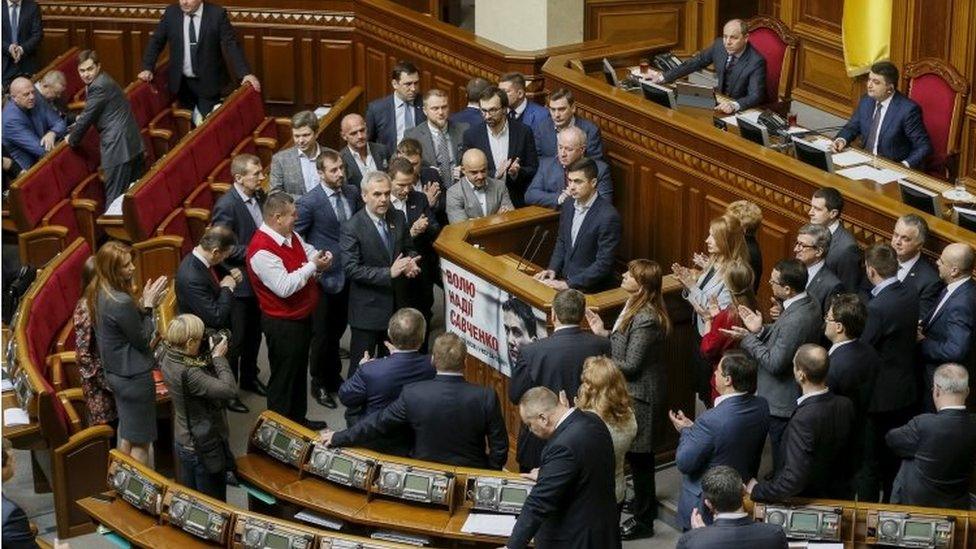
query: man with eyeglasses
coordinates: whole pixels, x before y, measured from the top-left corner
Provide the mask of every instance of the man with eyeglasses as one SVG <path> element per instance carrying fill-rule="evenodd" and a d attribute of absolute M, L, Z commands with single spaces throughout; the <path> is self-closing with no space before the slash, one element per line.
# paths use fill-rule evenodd
<path fill-rule="evenodd" d="M 545 157 L 541 159 L 540 166 L 526 192 L 526 204 L 558 209 L 569 196 L 567 166 L 582 158 L 586 149 L 587 137 L 584 131 L 574 126 L 561 131 L 558 137 L 558 151 L 556 157 Z M 598 169 L 597 188 L 599 195 L 612 202 L 613 198 L 613 186 L 607 164 L 603 161 L 594 159 Z"/>
<path fill-rule="evenodd" d="M 843 291 L 843 284 L 831 270 L 825 266 L 825 257 L 830 246 L 831 234 L 824 226 L 813 224 L 807 224 L 800 228 L 794 247 L 795 258 L 803 263 L 807 270 L 808 276 L 806 291 L 823 312 L 829 307 L 829 301 L 832 296 Z"/>

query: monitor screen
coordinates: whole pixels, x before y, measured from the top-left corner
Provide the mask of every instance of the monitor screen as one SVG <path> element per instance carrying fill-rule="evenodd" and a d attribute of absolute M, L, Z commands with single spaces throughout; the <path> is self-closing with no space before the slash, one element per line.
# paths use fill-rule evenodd
<path fill-rule="evenodd" d="M 290 545 L 290 541 L 287 537 L 268 532 L 264 541 L 264 547 L 268 549 L 289 549 Z"/>
<path fill-rule="evenodd" d="M 126 487 L 126 492 L 138 499 L 143 496 L 145 487 L 143 482 L 139 478 L 132 476 L 129 480 Z"/>
<path fill-rule="evenodd" d="M 528 494 L 528 490 L 524 488 L 516 488 L 504 487 L 501 489 L 500 500 L 502 504 L 520 505 L 524 503 Z"/>
<path fill-rule="evenodd" d="M 612 86 L 618 86 L 618 81 L 615 70 L 612 65 L 608 59 L 604 58 L 602 61 L 602 65 L 605 78 L 608 84 Z"/>
<path fill-rule="evenodd" d="M 829 152 L 795 138 L 794 139 L 796 159 L 825 171 L 833 172 L 831 157 Z"/>
<path fill-rule="evenodd" d="M 905 521 L 904 536 L 912 538 L 931 538 L 933 531 L 933 524 L 924 522 Z"/>
<path fill-rule="evenodd" d="M 737 120 L 740 135 L 746 139 L 762 146 L 769 146 L 768 132 L 765 128 L 754 124 L 740 117 Z"/>
<path fill-rule="evenodd" d="M 205 509 L 192 505 L 185 523 L 205 528 L 208 527 L 210 515 Z"/>
<path fill-rule="evenodd" d="M 338 456 L 333 458 L 330 468 L 330 472 L 346 477 L 350 477 L 353 470 L 353 462 L 347 459 Z"/>
<path fill-rule="evenodd" d="M 428 492 L 429 484 L 429 479 L 424 476 L 410 474 L 406 474 L 404 482 L 404 491 L 419 492 L 425 493 Z"/>
<path fill-rule="evenodd" d="M 673 104 L 672 97 L 674 92 L 671 92 L 666 88 L 645 82 L 641 82 L 641 88 L 645 98 L 666 108 L 672 108 Z"/>
<path fill-rule="evenodd" d="M 798 532 L 811 533 L 817 532 L 819 528 L 819 515 L 815 513 L 805 513 L 795 512 L 791 514 L 790 525 L 790 529 Z"/>
<path fill-rule="evenodd" d="M 275 436 L 272 442 L 272 447 L 282 451 L 286 451 L 289 449 L 289 445 L 292 439 L 285 434 L 281 432 L 276 432 Z"/>

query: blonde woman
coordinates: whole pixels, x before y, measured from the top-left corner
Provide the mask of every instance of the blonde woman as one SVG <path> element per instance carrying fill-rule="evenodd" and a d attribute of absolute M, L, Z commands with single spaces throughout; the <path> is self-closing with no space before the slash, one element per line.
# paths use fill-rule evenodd
<path fill-rule="evenodd" d="M 763 261 L 760 247 L 757 238 L 757 232 L 762 220 L 762 212 L 759 206 L 752 202 L 745 200 L 739 200 L 729 204 L 725 213 L 739 220 L 744 233 L 744 237 L 750 266 L 754 274 L 753 291 L 758 293 L 763 271 Z"/>

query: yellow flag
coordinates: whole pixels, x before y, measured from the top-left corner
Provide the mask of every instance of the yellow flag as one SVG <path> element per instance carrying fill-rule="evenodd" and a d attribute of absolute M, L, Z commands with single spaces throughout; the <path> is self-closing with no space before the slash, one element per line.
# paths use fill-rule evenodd
<path fill-rule="evenodd" d="M 873 63 L 890 58 L 890 44 L 892 9 L 892 0 L 844 0 L 844 7 L 842 25 L 842 37 L 846 69 L 849 76 L 856 76 L 867 72 Z"/>

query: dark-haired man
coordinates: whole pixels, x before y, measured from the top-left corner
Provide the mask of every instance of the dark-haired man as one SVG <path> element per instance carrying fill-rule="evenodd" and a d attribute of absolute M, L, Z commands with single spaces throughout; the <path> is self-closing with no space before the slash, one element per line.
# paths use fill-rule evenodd
<path fill-rule="evenodd" d="M 861 280 L 864 275 L 861 260 L 862 255 L 861 250 L 853 236 L 841 223 L 841 216 L 844 206 L 844 200 L 842 196 L 835 188 L 825 187 L 817 190 L 812 196 L 808 213 L 811 222 L 825 227 L 831 232 L 831 241 L 825 260 L 825 266 L 833 272 L 844 285 L 844 290 L 848 292 L 856 292 L 860 290 Z"/>
<path fill-rule="evenodd" d="M 318 128 L 318 119 L 312 111 L 301 111 L 292 116 L 291 123 L 291 131 L 293 146 L 279 151 L 272 156 L 270 174 L 270 191 L 283 190 L 291 194 L 297 200 L 303 195 L 319 186 L 319 178 L 316 165 L 316 161 L 322 149 L 315 139 Z"/>
<path fill-rule="evenodd" d="M 483 92 L 492 85 L 488 80 L 480 77 L 474 77 L 468 81 L 465 88 L 466 92 L 467 104 L 465 108 L 450 115 L 449 119 L 451 123 L 463 123 L 471 127 L 475 126 L 481 123 L 484 119 L 482 115 L 479 103 L 480 98 Z"/>
<path fill-rule="evenodd" d="M 575 99 L 571 91 L 565 88 L 560 88 L 550 94 L 548 100 L 548 107 L 550 118 L 537 123 L 532 129 L 535 139 L 536 150 L 540 158 L 553 157 L 557 155 L 557 136 L 564 130 L 570 127 L 579 127 L 586 135 L 586 156 L 596 159 L 602 159 L 604 148 L 599 128 L 592 122 L 576 115 L 576 108 Z"/>
<path fill-rule="evenodd" d="M 426 120 L 420 95 L 420 78 L 418 69 L 411 62 L 399 61 L 391 71 L 391 85 L 394 90 L 392 94 L 370 102 L 366 114 L 366 132 L 370 137 L 386 147 L 388 151 L 393 151 L 407 130 Z"/>
<path fill-rule="evenodd" d="M 526 81 L 524 75 L 518 72 L 511 72 L 501 75 L 497 86 L 507 94 L 509 101 L 509 118 L 521 122 L 532 129 L 538 124 L 550 118 L 550 114 L 546 108 L 526 98 Z"/>
<path fill-rule="evenodd" d="M 546 336 L 546 328 L 544 320 L 540 321 L 535 315 L 532 307 L 517 297 L 511 296 L 502 304 L 503 322 L 506 338 L 510 369 L 514 373 L 521 351 L 521 347 L 538 339 Z"/>

